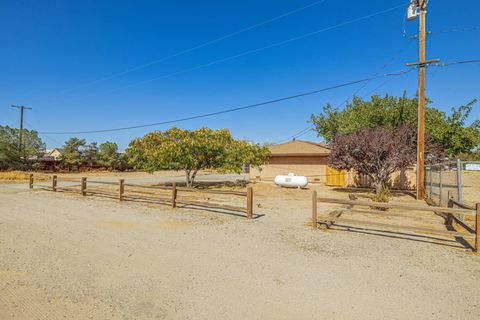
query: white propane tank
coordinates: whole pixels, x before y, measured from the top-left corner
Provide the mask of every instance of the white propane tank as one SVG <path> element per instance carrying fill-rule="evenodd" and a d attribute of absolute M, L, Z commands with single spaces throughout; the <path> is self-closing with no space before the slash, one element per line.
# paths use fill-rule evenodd
<path fill-rule="evenodd" d="M 276 176 L 274 180 L 275 184 L 284 187 L 300 188 L 304 188 L 308 185 L 308 181 L 307 177 L 303 176 L 297 176 L 293 173 L 289 173 L 288 175 L 280 175 Z"/>

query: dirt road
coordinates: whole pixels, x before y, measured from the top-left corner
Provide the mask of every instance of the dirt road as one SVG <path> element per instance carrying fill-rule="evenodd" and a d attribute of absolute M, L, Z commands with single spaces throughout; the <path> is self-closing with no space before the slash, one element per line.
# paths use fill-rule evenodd
<path fill-rule="evenodd" d="M 444 241 L 441 245 L 358 233 L 335 231 L 330 232 L 312 231 L 307 227 L 309 194 L 305 194 L 305 206 L 272 209 L 275 201 L 263 204 L 265 216 L 252 221 L 225 214 L 181 208 L 174 211 L 165 206 L 126 203 L 40 191 L 34 192 L 0 187 L 0 319 L 407 319 L 480 319 L 480 257 L 467 253 L 453 241 Z"/>

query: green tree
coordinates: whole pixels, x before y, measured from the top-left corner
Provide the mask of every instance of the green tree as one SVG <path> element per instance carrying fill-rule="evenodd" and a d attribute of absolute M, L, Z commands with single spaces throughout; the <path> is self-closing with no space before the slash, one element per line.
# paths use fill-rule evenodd
<path fill-rule="evenodd" d="M 83 148 L 85 147 L 86 143 L 85 139 L 80 139 L 73 137 L 66 141 L 63 147 L 62 162 L 67 166 L 69 170 L 73 167 L 77 167 L 77 168 L 81 165 L 83 160 L 82 156 Z"/>
<path fill-rule="evenodd" d="M 87 165 L 91 167 L 98 162 L 98 156 L 99 150 L 96 142 L 91 142 L 90 144 L 86 145 L 84 150 L 82 154 L 83 156 L 83 160 Z"/>
<path fill-rule="evenodd" d="M 474 152 L 480 144 L 480 120 L 477 120 L 467 127 L 466 123 L 472 111 L 473 105 L 478 101 L 473 99 L 473 101 L 464 106 L 460 106 L 459 108 L 452 108 L 452 113 L 446 119 L 446 125 L 443 131 L 438 134 L 438 140 L 448 150 L 450 155 L 468 154 Z"/>
<path fill-rule="evenodd" d="M 20 129 L 18 129 L 7 126 L 0 126 L 0 170 L 15 169 L 28 169 L 35 165 L 41 158 L 45 149 L 45 145 L 39 137 L 36 131 L 24 129 L 23 132 L 23 145 L 20 149 L 19 142 Z"/>
<path fill-rule="evenodd" d="M 118 145 L 115 143 L 107 141 L 107 142 L 101 144 L 98 155 L 99 159 L 99 162 L 101 165 L 114 170 L 125 170 L 127 163 L 125 155 L 118 152 Z"/>
<path fill-rule="evenodd" d="M 269 154 L 268 148 L 246 142 L 242 140 L 235 140 L 227 129 L 214 130 L 207 128 L 202 128 L 192 131 L 172 128 L 165 131 L 155 131 L 131 142 L 127 151 L 130 161 L 134 168 L 151 172 L 162 169 L 171 170 L 184 170 L 187 186 L 192 187 L 199 170 L 208 168 L 217 170 L 221 172 L 232 172 L 241 173 L 243 164 L 247 163 L 257 167 L 264 164 Z"/>
<path fill-rule="evenodd" d="M 401 97 L 385 96 L 386 97 L 372 96 L 370 101 L 366 101 L 356 96 L 342 111 L 327 104 L 320 115 L 311 115 L 311 121 L 315 125 L 318 135 L 324 138 L 328 143 L 332 142 L 336 134 L 349 134 L 361 129 L 371 129 L 385 127 L 396 127 L 403 125 L 417 126 L 417 112 L 418 100 L 414 98 L 409 98 L 405 95 Z M 433 107 L 427 106 L 425 114 L 425 121 L 426 133 L 432 136 L 434 142 L 441 144 L 448 152 L 449 156 L 455 156 L 462 152 L 467 153 L 473 148 L 480 144 L 480 124 L 476 122 L 469 126 L 464 126 L 477 100 L 474 100 L 467 105 L 452 109 L 452 114 L 447 117 L 445 113 Z M 428 105 L 432 104 L 427 100 Z"/>

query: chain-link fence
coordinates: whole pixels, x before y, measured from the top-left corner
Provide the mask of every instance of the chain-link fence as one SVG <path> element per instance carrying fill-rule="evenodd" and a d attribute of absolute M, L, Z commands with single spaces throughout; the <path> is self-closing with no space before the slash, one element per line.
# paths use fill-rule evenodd
<path fill-rule="evenodd" d="M 480 201 L 480 161 L 464 161 L 459 160 L 455 161 L 448 161 L 433 165 L 429 165 L 425 167 L 425 188 L 427 196 L 441 206 L 448 206 L 448 198 L 453 198 L 458 202 L 473 206 Z"/>

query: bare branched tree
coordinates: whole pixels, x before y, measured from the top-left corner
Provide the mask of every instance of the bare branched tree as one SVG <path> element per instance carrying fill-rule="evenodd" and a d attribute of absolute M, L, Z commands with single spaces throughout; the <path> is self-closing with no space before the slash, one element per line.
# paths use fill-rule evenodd
<path fill-rule="evenodd" d="M 360 174 L 364 174 L 371 178 L 378 194 L 386 187 L 392 173 L 398 170 L 406 169 L 416 163 L 416 145 L 417 137 L 416 130 L 408 125 L 404 125 L 394 129 L 386 127 L 375 129 L 362 129 L 346 135 L 336 135 L 333 140 L 332 151 L 329 157 L 329 165 L 337 169 L 344 170 L 353 170 Z M 435 159 L 440 159 L 443 155 L 443 151 L 441 147 L 432 143 L 432 139 L 427 137 L 426 142 L 427 158 L 431 161 Z"/>

